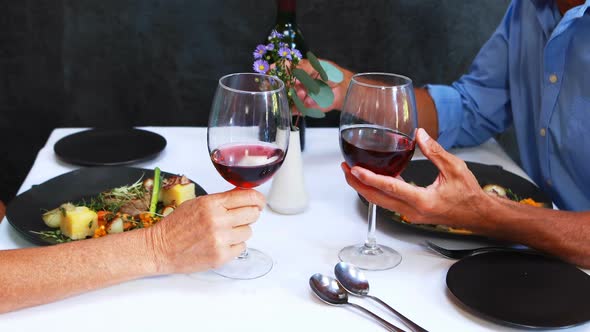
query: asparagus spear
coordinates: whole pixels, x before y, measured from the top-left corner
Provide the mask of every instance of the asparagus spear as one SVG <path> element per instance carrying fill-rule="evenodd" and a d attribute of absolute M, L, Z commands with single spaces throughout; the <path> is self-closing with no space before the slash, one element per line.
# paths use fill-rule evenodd
<path fill-rule="evenodd" d="M 160 170 L 157 166 L 154 170 L 154 180 L 151 199 L 149 212 L 152 214 L 156 213 L 156 209 L 158 201 L 161 184 L 161 181 Z"/>

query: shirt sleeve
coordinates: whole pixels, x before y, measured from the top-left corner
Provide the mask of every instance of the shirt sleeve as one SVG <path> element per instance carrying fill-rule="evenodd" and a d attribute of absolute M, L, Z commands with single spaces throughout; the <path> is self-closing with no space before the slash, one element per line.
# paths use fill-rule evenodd
<path fill-rule="evenodd" d="M 494 135 L 505 130 L 512 123 L 512 113 L 510 109 L 508 48 L 509 32 L 514 4 L 513 2 L 509 7 L 502 21 L 494 33 L 481 49 L 472 64 L 468 72 L 450 86 L 436 85 L 427 85 L 426 87 L 434 101 L 438 113 L 439 133 L 439 141 L 445 148 L 471 146 L 481 144 Z"/>

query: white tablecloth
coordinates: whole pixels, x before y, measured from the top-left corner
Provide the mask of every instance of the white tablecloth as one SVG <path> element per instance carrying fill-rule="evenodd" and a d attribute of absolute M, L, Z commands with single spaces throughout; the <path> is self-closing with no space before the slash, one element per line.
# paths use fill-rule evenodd
<path fill-rule="evenodd" d="M 346 185 L 339 165 L 342 160 L 338 144 L 338 128 L 307 129 L 306 149 L 303 154 L 306 185 L 311 203 L 305 213 L 292 216 L 279 215 L 266 208 L 254 229 L 254 235 L 249 245 L 270 254 L 274 260 L 274 268 L 269 274 L 256 280 L 244 281 L 229 280 L 208 271 L 194 275 L 175 275 L 142 279 L 91 292 L 53 303 L 10 313 L 0 316 L 0 331 L 215 331 L 379 331 L 380 326 L 351 309 L 324 305 L 312 295 L 308 283 L 309 277 L 316 272 L 332 275 L 338 251 L 345 246 L 363 242 L 366 235 L 365 207 L 360 203 L 356 193 Z M 446 290 L 445 276 L 453 261 L 438 256 L 424 249 L 422 243 L 428 239 L 451 246 L 470 246 L 483 244 L 422 233 L 380 219 L 378 226 L 378 242 L 396 248 L 403 256 L 402 264 L 392 270 L 367 273 L 373 293 L 430 331 L 509 331 L 513 329 L 484 320 L 462 308 Z M 185 174 L 211 193 L 233 188 L 221 178 L 210 162 L 206 144 L 206 129 L 185 127 L 150 127 L 145 128 L 163 135 L 168 143 L 164 152 L 156 159 L 135 165 L 147 168 L 158 166 L 165 171 Z M 56 129 L 40 152 L 20 191 L 77 168 L 57 160 L 52 147 L 58 139 L 81 129 Z M 464 160 L 501 165 L 507 170 L 525 177 L 524 173 L 493 140 L 479 147 L 453 151 Z M 30 246 L 5 220 L 0 225 L 0 250 Z M 394 323 L 396 319 L 370 302 L 354 297 L 353 302 L 363 304 Z M 588 331 L 590 325 L 575 327 L 570 331 Z M 266 195 L 271 184 L 265 184 L 258 189 Z"/>

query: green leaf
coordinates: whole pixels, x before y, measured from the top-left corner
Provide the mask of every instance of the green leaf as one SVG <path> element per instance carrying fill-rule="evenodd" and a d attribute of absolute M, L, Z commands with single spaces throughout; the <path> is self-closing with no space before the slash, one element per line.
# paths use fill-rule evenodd
<path fill-rule="evenodd" d="M 319 61 L 326 72 L 328 77 L 328 80 L 333 82 L 336 83 L 341 83 L 344 78 L 344 76 L 342 72 L 336 67 L 327 61 L 321 60 Z"/>
<path fill-rule="evenodd" d="M 320 88 L 318 93 L 312 93 L 310 90 L 309 95 L 320 107 L 324 108 L 328 107 L 333 104 L 334 99 L 334 95 L 332 89 L 324 82 L 320 80 L 316 80 L 316 82 Z"/>
<path fill-rule="evenodd" d="M 310 93 L 319 93 L 320 88 L 319 86 L 313 78 L 310 77 L 308 73 L 301 69 L 297 68 L 295 68 L 292 73 L 305 87 Z"/>
<path fill-rule="evenodd" d="M 312 66 L 320 75 L 323 81 L 328 81 L 328 76 L 326 72 L 317 58 L 311 51 L 308 51 L 306 55 L 309 61 Z"/>
<path fill-rule="evenodd" d="M 325 117 L 325 113 L 318 109 L 311 108 L 307 108 L 304 104 L 302 100 L 298 97 L 294 89 L 291 89 L 291 94 L 294 103 L 299 112 L 300 112 L 305 116 L 311 117 L 314 118 L 321 118 Z"/>

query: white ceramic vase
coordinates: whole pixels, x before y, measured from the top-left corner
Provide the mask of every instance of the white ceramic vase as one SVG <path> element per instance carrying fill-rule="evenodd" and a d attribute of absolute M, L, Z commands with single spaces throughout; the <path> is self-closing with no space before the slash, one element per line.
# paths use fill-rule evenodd
<path fill-rule="evenodd" d="M 274 176 L 271 188 L 266 202 L 273 211 L 283 214 L 296 214 L 301 213 L 307 208 L 308 202 L 308 197 L 304 186 L 303 167 L 300 143 L 300 134 L 299 130 L 291 130 L 290 134 L 288 151 L 284 161 L 281 167 Z"/>

